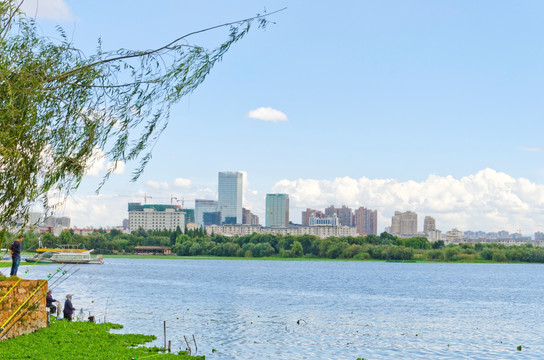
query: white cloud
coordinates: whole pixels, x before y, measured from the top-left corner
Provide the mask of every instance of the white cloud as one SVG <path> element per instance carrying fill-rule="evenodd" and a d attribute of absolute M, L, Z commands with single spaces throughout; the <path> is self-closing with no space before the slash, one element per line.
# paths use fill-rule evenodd
<path fill-rule="evenodd" d="M 21 6 L 21 10 L 31 17 L 44 18 L 53 20 L 68 21 L 75 19 L 75 17 L 69 8 L 67 3 L 63 0 L 24 0 Z M 18 0 L 18 4 L 19 2 L 22 0 Z"/>
<path fill-rule="evenodd" d="M 119 175 L 124 174 L 126 166 L 125 162 L 121 161 L 117 161 L 116 163 L 114 162 L 108 162 L 107 168 L 110 169 L 114 169 L 112 173 L 112 174 Z"/>
<path fill-rule="evenodd" d="M 87 167 L 85 174 L 86 176 L 95 177 L 99 177 L 101 172 L 107 169 L 105 164 L 106 160 L 105 156 L 103 152 L 99 147 L 95 147 L 91 156 L 90 163 Z"/>
<path fill-rule="evenodd" d="M 116 169 L 111 173 L 115 175 L 120 175 L 124 173 L 126 165 L 123 161 L 117 161 L 116 166 L 114 162 L 110 162 L 106 163 L 106 158 L 104 153 L 101 148 L 95 147 L 91 156 L 91 158 L 87 166 L 85 173 L 86 176 L 95 177 L 95 178 L 101 176 L 101 174 L 111 169 L 115 168 Z"/>
<path fill-rule="evenodd" d="M 277 122 L 280 121 L 288 121 L 287 116 L 282 112 L 278 110 L 274 109 L 270 107 L 262 107 L 252 110 L 248 113 L 248 117 L 254 119 L 265 121 Z"/>
<path fill-rule="evenodd" d="M 146 184 L 147 186 L 152 188 L 155 189 L 164 189 L 166 190 L 170 188 L 169 184 L 166 182 L 161 182 L 150 180 L 146 182 Z"/>
<path fill-rule="evenodd" d="M 522 146 L 521 149 L 522 150 L 529 152 L 537 152 L 541 151 L 541 148 L 537 147 L 532 147 Z"/>
<path fill-rule="evenodd" d="M 192 183 L 193 182 L 189 179 L 183 178 L 176 178 L 174 181 L 174 186 L 177 187 L 181 188 L 185 188 L 187 189 L 191 187 Z"/>
<path fill-rule="evenodd" d="M 400 181 L 393 179 L 371 179 L 364 177 L 358 179 L 343 177 L 330 180 L 303 179 L 278 181 L 269 192 L 286 193 L 290 195 L 290 216 L 292 221 L 299 222 L 301 212 L 309 207 L 322 210 L 331 205 L 340 206 L 345 204 L 354 210 L 360 206 L 378 210 L 378 231 L 382 232 L 385 226 L 390 226 L 391 217 L 396 210 L 403 211 L 410 210 L 418 212 L 419 229 L 421 230 L 425 216 L 429 215 L 435 217 L 439 230 L 446 231 L 456 227 L 462 230 L 475 230 L 492 231 L 505 230 L 514 232 L 521 228 L 523 234 L 527 235 L 544 230 L 544 186 L 524 178 L 515 178 L 505 173 L 490 169 L 484 169 L 474 174 L 459 178 L 448 176 L 431 175 L 423 181 Z M 86 226 L 103 227 L 120 225 L 123 219 L 127 217 L 127 203 L 133 201 L 143 202 L 144 190 L 138 190 L 138 194 L 142 195 L 142 199 L 124 199 L 114 195 L 69 196 L 65 204 L 57 209 L 57 215 L 71 217 L 72 224 L 82 227 Z M 217 189 L 191 185 L 192 189 L 182 194 L 173 194 L 168 190 L 172 187 L 167 182 L 149 181 L 145 185 L 154 189 L 148 196 L 147 202 L 169 204 L 173 195 L 176 199 L 178 205 L 183 198 L 185 208 L 194 208 L 194 198 L 217 199 Z M 243 206 L 261 217 L 260 222 L 264 224 L 265 196 L 252 189 L 245 172 L 244 183 Z"/>
<path fill-rule="evenodd" d="M 66 216 L 71 218 L 71 227 L 86 228 L 90 227 L 99 228 L 99 227 L 108 228 L 122 225 L 122 220 L 128 217 L 128 202 L 133 200 L 124 201 L 117 195 L 72 195 L 67 198 L 51 193 L 50 204 L 54 205 L 53 212 L 53 216 Z M 39 207 L 34 211 L 43 211 Z"/>
<path fill-rule="evenodd" d="M 355 209 L 362 205 L 379 211 L 379 231 L 383 231 L 385 226 L 390 226 L 391 217 L 396 210 L 403 211 L 410 210 L 418 212 L 419 229 L 422 228 L 424 216 L 429 215 L 435 217 L 439 229 L 446 231 L 456 227 L 462 230 L 476 230 L 491 231 L 506 230 L 515 233 L 520 227 L 525 235 L 544 230 L 544 186 L 522 178 L 516 179 L 506 174 L 488 168 L 471 175 L 457 179 L 451 176 L 430 175 L 425 181 L 399 181 L 392 179 L 370 179 L 366 178 L 354 179 L 347 177 L 330 180 L 299 179 L 294 181 L 286 180 L 277 181 L 272 191 L 290 194 L 291 218 L 296 221 L 300 221 L 300 212 L 308 207 L 321 210 L 331 205 L 340 206 L 344 204 Z"/>

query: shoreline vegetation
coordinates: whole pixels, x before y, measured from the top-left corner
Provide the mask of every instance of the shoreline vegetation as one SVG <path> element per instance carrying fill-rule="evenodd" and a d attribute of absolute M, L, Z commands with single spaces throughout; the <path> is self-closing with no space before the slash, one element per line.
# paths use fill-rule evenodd
<path fill-rule="evenodd" d="M 49 327 L 37 331 L 33 333 L 6 340 L 0 342 L 0 350 L 1 358 L 7 360 L 27 359 L 46 360 L 69 359 L 144 359 L 151 358 L 155 359 L 198 360 L 204 360 L 205 356 L 191 356 L 183 351 L 176 353 L 167 353 L 164 348 L 154 347 L 146 347 L 142 345 L 156 339 L 155 335 L 127 334 L 118 334 L 110 332 L 111 329 L 122 329 L 122 325 L 107 323 L 96 324 L 91 322 L 52 320 Z"/>
<path fill-rule="evenodd" d="M 354 260 L 377 261 L 423 262 L 495 263 L 544 263 L 544 247 L 538 247 L 530 244 L 506 246 L 498 243 L 453 244 L 445 245 L 443 241 L 430 242 L 424 237 L 400 238 L 385 232 L 379 235 L 371 235 L 352 237 L 331 237 L 323 239 L 310 235 L 293 236 L 289 235 L 256 234 L 241 236 L 206 235 L 202 229 L 182 231 L 179 227 L 176 231 L 147 231 L 140 229 L 128 234 L 115 230 L 108 232 L 99 229 L 93 233 L 85 236 L 64 231 L 57 237 L 49 233 L 44 234 L 41 238 L 42 247 L 55 247 L 59 244 L 82 244 L 88 249 L 94 249 L 96 254 L 102 254 L 108 257 L 184 259 L 255 259 L 278 260 Z M 136 246 L 162 246 L 171 248 L 173 255 L 133 255 Z M 40 246 L 37 234 L 27 233 L 23 242 L 25 251 L 33 251 Z"/>

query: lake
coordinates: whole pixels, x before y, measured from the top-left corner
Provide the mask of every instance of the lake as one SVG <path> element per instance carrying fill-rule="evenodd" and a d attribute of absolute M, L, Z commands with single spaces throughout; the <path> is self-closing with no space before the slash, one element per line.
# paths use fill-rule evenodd
<path fill-rule="evenodd" d="M 175 351 L 186 348 L 184 336 L 188 338 L 194 354 L 193 333 L 198 346 L 198 353 L 210 360 L 227 359 L 387 359 L 500 359 L 510 358 L 544 359 L 543 324 L 544 304 L 544 267 L 540 265 L 510 264 L 447 264 L 325 261 L 291 261 L 160 259 L 135 259 L 105 258 L 105 265 L 67 265 L 68 274 L 63 277 L 58 275 L 51 280 L 54 298 L 62 301 L 67 293 L 74 293 L 74 306 L 94 315 L 100 322 L 104 320 L 125 325 L 123 332 L 153 334 L 159 338 L 151 345 L 164 346 L 163 325 L 166 319 L 167 335 Z M 43 278 L 56 269 L 55 265 L 33 266 L 26 278 Z M 22 266 L 18 274 L 23 275 L 26 266 Z"/>

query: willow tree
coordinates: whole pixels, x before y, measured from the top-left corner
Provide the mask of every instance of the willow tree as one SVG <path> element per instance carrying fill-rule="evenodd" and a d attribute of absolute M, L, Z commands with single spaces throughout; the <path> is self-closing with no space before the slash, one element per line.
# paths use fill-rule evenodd
<path fill-rule="evenodd" d="M 102 185 L 120 162 L 136 161 L 138 165 L 132 177 L 136 180 L 151 157 L 150 150 L 168 123 L 171 106 L 199 86 L 232 45 L 244 37 L 255 21 L 260 29 L 267 26 L 266 14 L 185 34 L 159 48 L 144 51 L 120 49 L 113 51 L 103 51 L 99 40 L 96 53 L 85 54 L 70 42 L 61 27 L 57 28 L 61 40 L 39 35 L 34 20 L 24 14 L 10 1 L 0 2 L 0 226 L 5 229 L 15 216 L 27 219 L 30 207 L 37 202 L 42 202 L 45 209 L 51 209 L 51 193 L 65 195 L 77 188 L 99 148 L 113 165 L 103 178 Z M 192 35 L 220 28 L 229 28 L 228 37 L 215 48 L 209 49 L 190 43 Z"/>

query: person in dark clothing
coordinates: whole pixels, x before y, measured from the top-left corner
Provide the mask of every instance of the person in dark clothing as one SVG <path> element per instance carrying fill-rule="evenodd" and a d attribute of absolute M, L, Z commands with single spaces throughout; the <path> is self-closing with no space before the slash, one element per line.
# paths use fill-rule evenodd
<path fill-rule="evenodd" d="M 10 253 L 12 260 L 12 265 L 11 269 L 10 276 L 16 276 L 20 262 L 20 257 L 22 246 L 23 237 L 22 235 L 18 237 L 16 241 L 14 241 L 10 247 Z"/>
<path fill-rule="evenodd" d="M 64 306 L 63 314 L 65 319 L 69 321 L 72 321 L 72 317 L 74 310 L 76 310 L 73 306 L 71 301 L 72 299 L 72 295 L 68 295 L 67 294 L 66 299 Z"/>
<path fill-rule="evenodd" d="M 48 290 L 46 298 L 46 305 L 50 310 L 50 314 L 56 314 L 57 310 L 57 307 L 52 303 L 57 302 L 58 304 L 58 301 L 52 297 L 52 291 L 50 290 Z"/>

